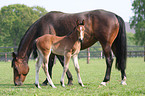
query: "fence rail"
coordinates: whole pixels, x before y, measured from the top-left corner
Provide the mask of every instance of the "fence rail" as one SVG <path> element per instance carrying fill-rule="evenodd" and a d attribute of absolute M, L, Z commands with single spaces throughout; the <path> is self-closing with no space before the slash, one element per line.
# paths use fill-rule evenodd
<path fill-rule="evenodd" d="M 91 58 L 104 58 L 103 51 L 102 53 L 101 46 L 93 46 L 87 49 L 83 50 L 80 52 L 78 57 L 81 58 L 87 58 L 89 60 Z M 128 46 L 127 49 L 128 49 L 127 53 L 127 57 L 144 57 L 145 59 L 145 46 Z M 18 48 L 16 47 L 0 47 L 0 61 L 8 61 L 12 60 L 12 58 L 11 54 L 15 48 L 16 49 Z M 89 61 L 86 62 L 89 63 Z M 30 58 L 32 58 L 31 56 Z M 98 50 L 99 49 L 101 50 Z"/>

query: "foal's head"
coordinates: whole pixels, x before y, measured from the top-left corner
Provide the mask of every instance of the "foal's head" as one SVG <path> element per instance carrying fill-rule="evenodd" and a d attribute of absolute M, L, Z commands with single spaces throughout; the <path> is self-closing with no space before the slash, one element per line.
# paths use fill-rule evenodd
<path fill-rule="evenodd" d="M 85 27 L 84 28 L 85 22 L 83 19 L 82 23 L 79 23 L 78 19 L 76 22 L 77 25 L 76 28 L 78 35 L 80 43 L 81 42 L 82 42 L 84 37 L 84 33 Z"/>
<path fill-rule="evenodd" d="M 15 86 L 19 86 L 23 84 L 22 82 L 24 82 L 25 78 L 29 71 L 29 68 L 27 62 L 22 59 L 18 58 L 16 54 L 13 52 L 12 55 L 13 56 L 12 65 L 14 73 L 14 82 Z"/>

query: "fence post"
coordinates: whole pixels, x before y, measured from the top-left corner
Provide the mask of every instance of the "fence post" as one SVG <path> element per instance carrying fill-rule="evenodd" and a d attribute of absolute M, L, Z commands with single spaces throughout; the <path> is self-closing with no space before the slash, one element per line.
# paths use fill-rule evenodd
<path fill-rule="evenodd" d="M 103 52 L 101 50 L 101 60 L 103 57 Z"/>
<path fill-rule="evenodd" d="M 87 64 L 89 64 L 90 56 L 90 52 L 88 47 L 87 49 Z"/>
<path fill-rule="evenodd" d="M 102 50 L 101 53 L 101 59 L 104 59 L 104 54 Z"/>
<path fill-rule="evenodd" d="M 5 62 L 7 62 L 7 53 L 5 53 Z"/>

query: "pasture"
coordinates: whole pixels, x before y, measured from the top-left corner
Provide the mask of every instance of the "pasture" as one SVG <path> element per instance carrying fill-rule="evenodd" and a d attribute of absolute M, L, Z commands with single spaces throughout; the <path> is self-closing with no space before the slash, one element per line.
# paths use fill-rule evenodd
<path fill-rule="evenodd" d="M 105 60 L 104 59 L 100 59 L 92 58 L 94 59 L 90 59 L 90 64 L 86 64 L 86 59 L 79 59 L 80 71 L 83 83 L 84 83 L 85 87 L 81 87 L 78 83 L 77 81 L 77 77 L 72 61 L 70 62 L 69 67 L 70 70 L 73 76 L 73 84 L 75 85 L 69 86 L 65 85 L 67 86 L 65 88 L 61 87 L 60 83 L 59 83 L 61 78 L 62 72 L 62 68 L 58 61 L 56 61 L 56 63 L 53 68 L 53 79 L 52 79 L 54 83 L 57 88 L 55 89 L 49 86 L 42 86 L 41 85 L 42 89 L 38 89 L 34 86 L 35 78 L 35 62 L 37 61 L 31 60 L 29 61 L 29 65 L 30 69 L 29 73 L 26 78 L 24 85 L 20 86 L 14 86 L 13 81 L 13 70 L 11 67 L 11 62 L 0 62 L 0 96 L 12 95 L 17 96 L 17 95 L 22 96 L 42 96 L 40 95 L 49 96 L 56 96 L 61 95 L 70 96 L 74 96 L 79 95 L 77 96 L 89 95 L 98 96 L 96 95 L 103 96 L 115 95 L 122 96 L 134 96 L 145 95 L 145 63 L 142 58 L 128 58 L 127 61 L 127 67 L 126 71 L 127 77 L 127 86 L 120 85 L 121 80 L 120 73 L 116 68 L 115 70 L 115 61 L 113 64 L 111 76 L 111 79 L 107 86 L 100 86 L 100 84 L 104 78 L 104 76 L 106 68 Z M 40 85 L 46 77 L 41 67 L 40 72 L 40 78 L 39 76 Z M 65 78 L 65 84 L 67 84 L 67 78 Z"/>

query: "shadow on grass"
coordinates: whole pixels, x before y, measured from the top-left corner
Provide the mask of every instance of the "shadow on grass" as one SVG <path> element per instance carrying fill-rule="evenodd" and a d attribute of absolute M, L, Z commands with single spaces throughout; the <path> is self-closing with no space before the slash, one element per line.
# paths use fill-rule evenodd
<path fill-rule="evenodd" d="M 36 84 L 24 84 L 20 86 L 14 86 L 14 84 L 0 84 L 0 88 L 36 88 L 35 85 Z M 45 86 L 41 86 L 41 83 L 40 86 L 43 88 L 48 87 L 52 88 L 51 87 L 50 85 Z M 55 84 L 56 87 L 61 86 L 60 84 Z"/>
<path fill-rule="evenodd" d="M 0 88 L 34 88 L 36 86 L 33 84 L 25 84 L 21 86 L 14 86 L 14 84 L 0 84 Z"/>

